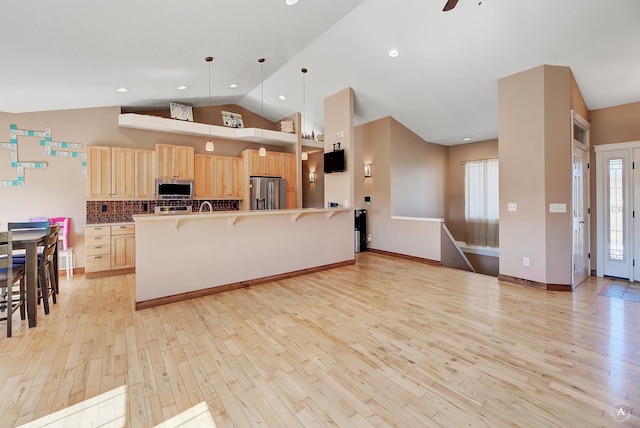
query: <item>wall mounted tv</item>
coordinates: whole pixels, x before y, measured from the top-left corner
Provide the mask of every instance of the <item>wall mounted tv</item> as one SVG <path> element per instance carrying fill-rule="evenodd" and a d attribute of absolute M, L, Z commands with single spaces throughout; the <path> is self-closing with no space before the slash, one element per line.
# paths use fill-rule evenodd
<path fill-rule="evenodd" d="M 324 173 L 326 174 L 345 171 L 345 151 L 346 150 L 342 149 L 324 153 Z"/>

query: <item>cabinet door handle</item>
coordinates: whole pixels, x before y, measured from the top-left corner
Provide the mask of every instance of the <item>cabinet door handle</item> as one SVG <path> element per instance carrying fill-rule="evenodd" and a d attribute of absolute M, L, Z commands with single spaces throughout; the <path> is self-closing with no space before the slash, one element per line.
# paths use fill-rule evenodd
<path fill-rule="evenodd" d="M 94 259 L 100 259 L 103 257 L 101 256 L 94 256 Z"/>
<path fill-rule="evenodd" d="M 95 246 L 95 249 L 102 249 L 102 246 Z"/>
<path fill-rule="evenodd" d="M 93 238 L 96 240 L 100 240 L 103 238 L 101 236 L 97 236 Z"/>

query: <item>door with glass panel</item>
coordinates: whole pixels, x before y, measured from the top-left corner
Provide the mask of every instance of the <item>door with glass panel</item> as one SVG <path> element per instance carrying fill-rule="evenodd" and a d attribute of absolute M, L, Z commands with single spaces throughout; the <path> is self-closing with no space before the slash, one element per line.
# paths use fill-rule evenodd
<path fill-rule="evenodd" d="M 640 148 L 633 148 L 633 165 L 638 165 L 638 168 L 632 168 L 633 182 L 633 210 L 632 214 L 633 230 L 633 256 L 634 262 L 632 262 L 633 271 L 633 275 L 632 279 L 635 281 L 640 281 Z"/>
<path fill-rule="evenodd" d="M 629 150 L 614 150 L 603 152 L 602 160 L 603 196 L 604 207 L 603 212 L 603 275 L 629 279 L 632 257 L 630 242 L 630 221 L 629 187 L 630 169 Z"/>

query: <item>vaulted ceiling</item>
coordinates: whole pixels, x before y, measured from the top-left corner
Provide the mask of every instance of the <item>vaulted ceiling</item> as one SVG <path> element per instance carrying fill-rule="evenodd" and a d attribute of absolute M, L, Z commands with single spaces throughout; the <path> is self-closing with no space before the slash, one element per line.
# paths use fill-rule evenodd
<path fill-rule="evenodd" d="M 497 79 L 543 64 L 570 66 L 590 110 L 640 101 L 640 0 L 460 0 L 455 10 L 442 12 L 445 0 L 302 0 L 290 7 L 282 0 L 188 0 L 177 2 L 154 0 L 125 1 L 25 0 L 0 2 L 0 112 L 22 112 L 112 106 L 133 110 L 167 108 L 170 100 L 202 107 L 209 99 L 209 66 L 203 58 L 211 55 L 211 100 L 214 105 L 239 104 L 275 121 L 296 111 L 305 111 L 305 128 L 322 131 L 324 98 L 347 87 L 354 88 L 356 125 L 390 115 L 427 141 L 448 145 L 497 137 Z M 392 48 L 400 52 L 395 59 L 387 54 Z M 309 69 L 303 81 L 301 67 Z M 266 58 L 263 67 L 256 60 Z M 124 86 L 128 92 L 115 92 Z"/>

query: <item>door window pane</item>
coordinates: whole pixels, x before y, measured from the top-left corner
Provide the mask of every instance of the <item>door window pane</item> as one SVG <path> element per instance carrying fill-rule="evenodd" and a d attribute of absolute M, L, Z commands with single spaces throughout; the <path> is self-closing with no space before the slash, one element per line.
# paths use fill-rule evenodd
<path fill-rule="evenodd" d="M 625 256 L 624 251 L 624 242 L 623 238 L 624 234 L 623 213 L 624 204 L 623 197 L 623 159 L 609 159 L 609 234 L 610 238 L 609 247 L 609 254 L 608 256 L 610 260 L 623 261 Z"/>

